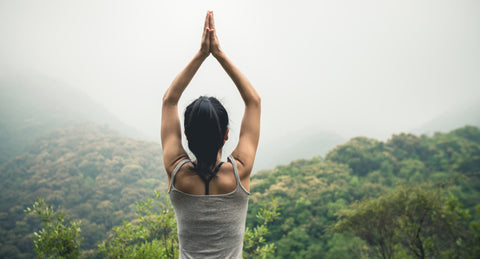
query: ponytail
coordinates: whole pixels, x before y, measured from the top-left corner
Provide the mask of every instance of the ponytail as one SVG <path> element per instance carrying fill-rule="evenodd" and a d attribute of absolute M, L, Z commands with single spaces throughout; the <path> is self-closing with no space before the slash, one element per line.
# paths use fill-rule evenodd
<path fill-rule="evenodd" d="M 228 125 L 228 115 L 224 107 L 216 98 L 201 96 L 185 108 L 184 121 L 185 133 L 188 139 L 188 146 L 197 159 L 197 162 L 194 166 L 193 170 L 199 174 L 207 177 L 213 173 L 212 171 L 216 164 L 218 152 L 223 146 L 224 142 L 224 138 Z"/>

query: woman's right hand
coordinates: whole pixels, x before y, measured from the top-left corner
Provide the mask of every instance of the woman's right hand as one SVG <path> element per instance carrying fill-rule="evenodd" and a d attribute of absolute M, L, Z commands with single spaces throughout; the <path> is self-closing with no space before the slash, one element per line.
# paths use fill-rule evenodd
<path fill-rule="evenodd" d="M 210 51 L 215 58 L 218 58 L 222 52 L 216 32 L 215 27 L 213 13 L 213 11 L 209 11 L 207 15 L 209 22 L 210 46 Z"/>

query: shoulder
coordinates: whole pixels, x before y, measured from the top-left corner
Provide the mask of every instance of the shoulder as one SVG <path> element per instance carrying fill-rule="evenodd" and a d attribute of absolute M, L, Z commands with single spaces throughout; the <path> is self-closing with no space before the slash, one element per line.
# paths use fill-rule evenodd
<path fill-rule="evenodd" d="M 237 173 L 240 180 L 240 182 L 244 189 L 248 192 L 250 191 L 250 177 L 252 168 L 244 165 L 241 160 L 240 160 L 236 158 L 232 155 L 229 156 L 229 161 L 231 161 L 234 172 L 236 169 L 236 175 Z"/>
<path fill-rule="evenodd" d="M 167 161 L 164 160 L 164 166 L 168 176 L 170 177 L 175 170 L 177 170 L 177 171 L 186 163 L 191 161 L 187 154 L 182 154 L 174 159 Z"/>
<path fill-rule="evenodd" d="M 246 178 L 250 179 L 251 169 L 252 171 L 252 166 L 244 161 L 239 157 L 234 156 L 234 154 L 230 155 L 228 160 L 231 162 L 234 169 L 236 168 L 238 174 L 241 180 L 243 180 Z"/>

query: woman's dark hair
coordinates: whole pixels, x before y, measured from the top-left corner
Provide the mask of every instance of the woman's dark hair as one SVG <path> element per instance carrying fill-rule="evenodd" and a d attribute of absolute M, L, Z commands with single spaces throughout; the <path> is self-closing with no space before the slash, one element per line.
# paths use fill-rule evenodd
<path fill-rule="evenodd" d="M 224 107 L 216 98 L 212 97 L 201 96 L 186 107 L 184 118 L 184 125 L 185 131 L 188 141 L 188 147 L 198 160 L 193 169 L 196 172 L 205 176 L 212 174 L 212 170 L 216 163 L 218 151 L 223 147 L 224 141 L 224 137 L 226 133 L 228 125 L 228 115 Z"/>

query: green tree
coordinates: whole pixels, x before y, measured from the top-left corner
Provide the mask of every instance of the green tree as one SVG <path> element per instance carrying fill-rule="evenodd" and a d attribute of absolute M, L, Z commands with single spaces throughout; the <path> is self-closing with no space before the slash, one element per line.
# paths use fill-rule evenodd
<path fill-rule="evenodd" d="M 368 247 L 366 246 L 365 241 L 361 240 L 359 237 L 337 233 L 332 233 L 334 234 L 330 235 L 326 244 L 328 249 L 327 252 L 323 258 L 329 259 L 346 258 L 367 258 Z"/>
<path fill-rule="evenodd" d="M 278 199 L 272 198 L 264 207 L 260 209 L 256 216 L 260 224 L 251 229 L 247 227 L 245 231 L 244 239 L 243 254 L 243 258 L 266 258 L 270 255 L 274 253 L 276 247 L 274 243 L 267 243 L 267 240 L 265 238 L 269 231 L 267 225 L 271 222 L 275 220 L 280 214 L 278 211 Z"/>
<path fill-rule="evenodd" d="M 175 214 L 168 198 L 165 197 L 161 203 L 162 194 L 155 192 L 157 201 L 156 204 L 151 198 L 142 203 L 137 203 L 137 213 L 138 219 L 131 222 L 125 220 L 122 226 L 114 226 L 111 234 L 107 239 L 98 246 L 99 252 L 105 255 L 109 258 L 178 258 L 178 241 Z"/>
<path fill-rule="evenodd" d="M 354 175 L 364 176 L 373 171 L 380 169 L 382 165 L 382 162 L 386 162 L 391 163 L 390 158 L 385 155 L 385 147 L 384 143 L 376 140 L 363 137 L 357 137 L 344 144 L 338 146 L 326 155 L 326 160 L 334 161 L 334 162 L 347 164 L 352 170 Z"/>
<path fill-rule="evenodd" d="M 383 195 L 378 198 L 354 203 L 346 210 L 340 213 L 341 218 L 334 227 L 333 231 L 352 233 L 364 240 L 373 248 L 374 256 L 385 258 L 393 258 L 400 255 L 419 258 L 436 257 L 454 258 L 460 255 L 461 249 L 464 245 L 465 229 L 464 224 L 468 216 L 467 211 L 461 209 L 461 205 L 452 195 L 447 199 L 442 191 L 424 183 L 423 185 L 400 186 L 390 193 Z"/>
<path fill-rule="evenodd" d="M 37 201 L 30 207 L 25 210 L 25 213 L 29 215 L 39 216 L 43 222 L 44 228 L 33 234 L 32 237 L 34 244 L 34 250 L 39 258 L 78 258 L 80 251 L 79 247 L 81 242 L 80 233 L 80 221 L 76 220 L 70 220 L 60 212 L 54 210 L 51 205 L 47 205 L 43 199 L 37 197 Z"/>
<path fill-rule="evenodd" d="M 473 258 L 480 258 L 480 205 L 477 205 L 475 209 L 476 219 L 477 220 L 472 221 L 469 226 L 469 231 L 471 235 L 470 242 L 468 245 L 471 247 L 470 256 Z"/>

